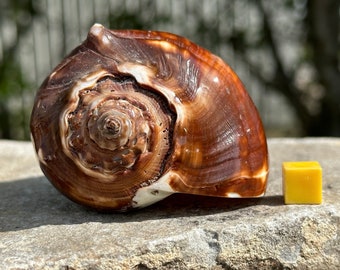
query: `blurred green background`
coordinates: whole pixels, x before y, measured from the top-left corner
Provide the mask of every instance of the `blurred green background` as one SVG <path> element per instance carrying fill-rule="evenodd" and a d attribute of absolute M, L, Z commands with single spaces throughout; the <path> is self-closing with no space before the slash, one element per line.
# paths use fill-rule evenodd
<path fill-rule="evenodd" d="M 29 127 L 29 119 L 35 93 L 44 79 L 61 60 L 66 55 L 84 39 L 91 25 L 96 22 L 113 29 L 133 28 L 158 30 L 172 32 L 186 37 L 223 58 L 238 74 L 248 90 L 259 110 L 268 136 L 340 136 L 340 131 L 339 12 L 340 0 L 269 0 L 265 1 L 237 0 L 106 0 L 97 1 L 91 0 L 2 0 L 0 4 L 0 139 L 28 140 L 30 136 Z"/>

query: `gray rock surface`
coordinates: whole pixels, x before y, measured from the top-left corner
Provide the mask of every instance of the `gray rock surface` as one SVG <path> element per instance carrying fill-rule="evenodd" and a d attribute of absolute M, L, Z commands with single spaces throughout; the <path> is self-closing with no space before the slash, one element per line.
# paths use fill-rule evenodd
<path fill-rule="evenodd" d="M 0 269 L 209 269 L 339 269 L 340 247 L 340 139 L 319 138 L 321 139 L 269 139 L 271 169 L 266 197 L 256 199 L 227 199 L 182 195 L 174 195 L 157 204 L 142 210 L 123 214 L 103 214 L 86 209 L 71 202 L 56 191 L 41 173 L 30 142 L 0 141 Z M 296 161 L 298 160 L 318 160 L 323 168 L 323 203 L 319 205 L 284 205 L 282 196 L 281 165 L 282 161 Z"/>

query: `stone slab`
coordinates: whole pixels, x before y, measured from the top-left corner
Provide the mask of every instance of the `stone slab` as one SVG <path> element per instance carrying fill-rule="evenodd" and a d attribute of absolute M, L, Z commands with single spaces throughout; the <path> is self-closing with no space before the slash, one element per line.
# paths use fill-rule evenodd
<path fill-rule="evenodd" d="M 306 139 L 268 139 L 271 166 L 267 192 L 265 197 L 257 199 L 226 199 L 176 194 L 153 206 L 130 213 L 118 214 L 105 214 L 86 209 L 71 202 L 56 191 L 41 173 L 30 142 L 0 141 L 0 269 L 209 269 L 339 269 L 340 247 L 340 138 L 308 138 Z M 319 205 L 284 205 L 282 196 L 281 165 L 282 161 L 298 161 L 301 160 L 318 160 L 323 168 L 323 203 Z"/>

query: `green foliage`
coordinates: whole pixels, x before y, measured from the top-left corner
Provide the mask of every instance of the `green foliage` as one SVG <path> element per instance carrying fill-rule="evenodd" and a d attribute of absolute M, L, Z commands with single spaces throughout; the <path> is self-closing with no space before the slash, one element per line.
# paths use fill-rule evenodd
<path fill-rule="evenodd" d="M 25 97 L 34 95 L 33 91 L 41 81 L 41 77 L 32 82 L 33 67 L 31 77 L 24 73 L 18 55 L 26 36 L 41 35 L 34 30 L 35 22 L 58 33 L 58 37 L 53 39 L 50 35 L 46 51 L 64 56 L 78 42 L 84 39 L 84 34 L 92 22 L 99 22 L 112 29 L 144 29 L 169 31 L 175 24 L 177 33 L 185 36 L 222 57 L 219 52 L 232 50 L 232 60 L 243 66 L 261 87 L 285 97 L 299 120 L 305 135 L 320 135 L 318 136 L 340 135 L 339 108 L 339 79 L 338 64 L 339 58 L 333 49 L 330 55 L 327 48 L 339 47 L 338 35 L 339 5 L 338 0 L 319 1 L 315 0 L 254 1 L 240 0 L 223 1 L 219 0 L 204 1 L 140 0 L 131 1 L 119 0 L 98 1 L 92 0 L 0 0 L 0 7 L 0 67 L 0 138 L 15 139 L 29 139 L 29 130 L 28 126 L 31 104 L 25 102 Z M 292 43 L 298 49 L 294 60 L 288 63 L 285 53 L 282 48 Z M 312 70 L 309 81 L 303 80 L 303 84 L 296 85 L 300 70 Z M 294 20 L 286 22 L 283 27 L 281 22 L 284 17 Z M 5 28 L 11 30 L 10 39 L 6 35 Z M 41 69 L 45 68 L 38 60 L 35 64 Z M 334 44 L 333 47 L 323 45 Z"/>
<path fill-rule="evenodd" d="M 2 44 L 4 44 L 2 50 L 2 57 L 0 63 L 0 138 L 13 139 L 29 139 L 28 127 L 22 127 L 25 122 L 22 118 L 29 114 L 28 109 L 21 106 L 21 109 L 17 110 L 10 108 L 11 104 L 16 103 L 10 101 L 15 100 L 20 104 L 21 102 L 23 92 L 28 89 L 31 84 L 23 74 L 17 56 L 20 43 L 20 38 L 28 32 L 32 26 L 33 18 L 38 16 L 41 14 L 36 5 L 39 1 L 27 0 L 16 1 L 7 0 L 1 1 L 0 8 L 0 25 L 4 25 L 16 31 L 11 35 L 15 38 L 10 42 L 4 42 L 6 37 L 2 36 Z"/>

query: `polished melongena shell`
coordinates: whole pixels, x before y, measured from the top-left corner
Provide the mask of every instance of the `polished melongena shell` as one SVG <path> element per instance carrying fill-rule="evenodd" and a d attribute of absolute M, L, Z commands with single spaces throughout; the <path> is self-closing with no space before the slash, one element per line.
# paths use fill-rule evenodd
<path fill-rule="evenodd" d="M 137 207 L 146 206 L 175 192 L 226 197 L 257 197 L 264 194 L 266 187 L 268 164 L 266 140 L 259 114 L 236 74 L 221 59 L 186 39 L 169 33 L 150 31 L 127 30 L 111 31 L 96 23 L 91 29 L 86 40 L 58 65 L 46 79 L 37 93 L 31 119 L 31 132 L 42 170 L 55 187 L 72 200 L 97 209 L 122 211 Z"/>

